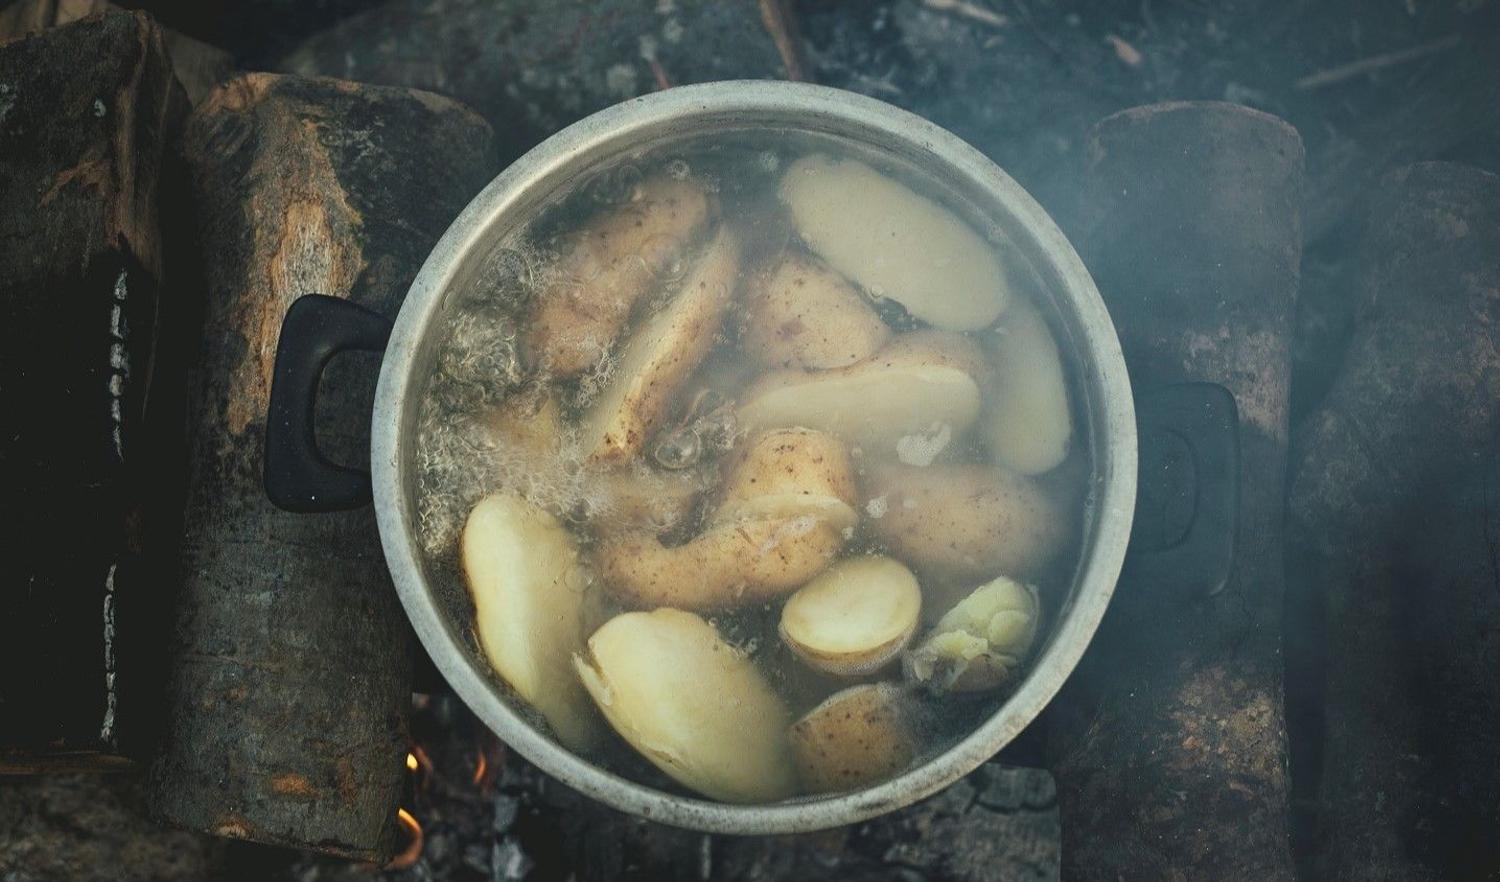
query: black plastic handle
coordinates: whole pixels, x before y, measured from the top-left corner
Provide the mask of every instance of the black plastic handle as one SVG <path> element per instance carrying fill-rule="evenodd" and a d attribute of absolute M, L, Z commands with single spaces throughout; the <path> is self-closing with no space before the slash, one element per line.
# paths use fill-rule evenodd
<path fill-rule="evenodd" d="M 269 499 L 276 507 L 295 512 L 332 512 L 362 507 L 371 501 L 370 474 L 328 461 L 317 448 L 314 420 L 318 383 L 327 364 L 338 353 L 348 351 L 383 351 L 391 331 L 391 322 L 379 314 L 344 299 L 320 295 L 306 295 L 293 302 L 284 319 L 277 348 L 265 438 L 263 482 Z"/>
<path fill-rule="evenodd" d="M 1184 383 L 1151 390 L 1138 395 L 1136 405 L 1139 445 L 1139 476 L 1135 517 L 1123 577 L 1163 590 L 1187 596 L 1211 596 L 1225 588 L 1234 562 L 1239 500 L 1239 447 L 1237 406 L 1230 391 L 1214 383 Z"/>

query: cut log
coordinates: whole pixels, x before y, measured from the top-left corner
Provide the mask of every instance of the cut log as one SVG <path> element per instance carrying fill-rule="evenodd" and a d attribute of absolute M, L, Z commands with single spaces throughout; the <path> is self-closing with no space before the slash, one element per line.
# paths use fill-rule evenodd
<path fill-rule="evenodd" d="M 185 90 L 190 101 L 196 105 L 214 86 L 228 78 L 233 68 L 233 61 L 228 52 L 169 29 L 161 29 L 173 71 Z M 95 15 L 120 9 L 106 0 L 18 0 L 0 11 L 0 44 L 39 33 L 47 29 L 71 23 Z"/>
<path fill-rule="evenodd" d="M 1280 637 L 1283 599 L 1282 522 L 1292 321 L 1298 282 L 1303 148 L 1296 130 L 1277 118 L 1239 106 L 1217 103 L 1173 103 L 1129 109 L 1099 122 L 1090 137 L 1083 212 L 1075 238 L 1116 323 L 1133 383 L 1138 387 L 1202 380 L 1226 386 L 1239 403 L 1240 487 L 1235 564 L 1223 591 L 1179 591 L 1125 577 L 1083 662 L 1050 712 L 1051 748 L 1062 814 L 1065 879 L 1151 879 L 1282 880 L 1293 878 L 1288 833 Z"/>
<path fill-rule="evenodd" d="M 492 133 L 483 121 L 459 104 L 424 92 L 252 73 L 217 88 L 192 114 L 183 139 L 198 215 L 207 298 L 202 359 L 190 403 L 190 477 L 180 603 L 166 737 L 150 775 L 149 802 L 158 816 L 194 830 L 369 859 L 389 855 L 402 775 L 411 668 L 406 624 L 387 576 L 371 510 L 327 515 L 296 515 L 273 509 L 261 486 L 264 422 L 280 323 L 291 301 L 310 292 L 346 297 L 393 318 L 419 265 L 453 218 L 496 170 Z M 331 455 L 349 463 L 368 447 L 369 383 L 338 382 L 332 370 L 325 380 L 319 415 Z"/>
<path fill-rule="evenodd" d="M 1495 466 L 1500 419 L 1500 177 L 1464 166 L 1430 162 L 1401 169 L 1384 177 L 1369 207 L 1356 287 L 1360 306 L 1349 350 L 1323 405 L 1298 429 L 1288 504 L 1290 600 L 1325 621 L 1326 656 L 1314 660 L 1327 673 L 1307 699 L 1325 710 L 1319 748 L 1296 772 L 1315 782 L 1322 847 L 1314 857 L 1316 878 L 1346 880 L 1485 878 L 1500 869 L 1500 768 L 1495 759 L 1500 750 L 1500 595 L 1495 591 L 1500 530 Z"/>
<path fill-rule="evenodd" d="M 5 545 L 10 566 L 0 618 L 0 773 L 121 767 L 121 756 L 140 756 L 155 737 L 164 640 L 171 609 L 170 579 L 181 483 L 180 429 L 184 344 L 194 325 L 188 299 L 163 287 L 169 235 L 189 228 L 171 185 L 178 173 L 169 150 L 187 112 L 187 101 L 171 73 L 161 31 L 143 15 L 117 12 L 0 46 L 0 315 L 0 479 L 10 508 Z"/>

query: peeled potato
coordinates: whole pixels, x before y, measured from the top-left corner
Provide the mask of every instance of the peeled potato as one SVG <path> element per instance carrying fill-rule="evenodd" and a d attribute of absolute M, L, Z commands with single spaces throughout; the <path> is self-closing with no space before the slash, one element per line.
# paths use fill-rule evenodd
<path fill-rule="evenodd" d="M 938 691 L 973 691 L 998 688 L 1011 680 L 1029 653 L 1036 637 L 1040 615 L 1040 604 L 1035 590 L 1002 575 L 979 587 L 942 616 L 930 632 L 907 658 L 906 670 L 912 679 Z"/>
<path fill-rule="evenodd" d="M 651 432 L 656 428 L 680 387 L 686 382 L 711 347 L 732 293 L 739 264 L 739 244 L 727 228 L 722 228 L 695 261 L 675 298 L 643 324 L 625 347 L 617 367 L 582 420 L 582 438 L 596 461 L 621 462 L 637 457 Z"/>
<path fill-rule="evenodd" d="M 765 367 L 822 369 L 843 367 L 864 359 L 881 348 L 890 337 L 890 330 L 867 300 L 844 278 L 808 256 L 795 251 L 786 253 L 778 263 L 753 277 L 746 290 L 746 316 L 740 342 L 742 352 Z"/>
<path fill-rule="evenodd" d="M 872 296 L 889 298 L 901 304 L 912 316 L 938 328 L 956 331 L 984 329 L 1004 311 L 1010 298 L 1010 287 L 993 247 L 948 209 L 862 163 L 815 154 L 799 159 L 788 168 L 778 189 L 801 239 L 833 269 L 863 286 Z"/>
<path fill-rule="evenodd" d="M 525 336 L 528 351 L 546 368 L 558 376 L 574 376 L 597 365 L 619 335 L 635 303 L 652 287 L 664 267 L 676 258 L 705 225 L 709 212 L 709 196 L 700 181 L 660 175 L 648 178 L 636 186 L 628 202 L 598 215 L 576 234 L 556 270 L 557 279 L 540 293 Z"/>
<path fill-rule="evenodd" d="M 973 464 L 936 464 L 923 468 L 890 464 L 872 468 L 867 488 L 867 508 L 881 513 L 869 520 L 869 528 L 891 552 L 928 577 L 972 582 L 1005 572 L 1027 577 L 1037 573 L 1055 558 L 1068 538 L 1069 520 L 1062 506 L 1032 479 L 1000 468 Z"/>
<path fill-rule="evenodd" d="M 903 712 L 900 689 L 892 684 L 881 683 L 855 686 L 835 693 L 793 724 L 788 736 L 804 789 L 810 792 L 832 792 L 850 790 L 873 784 L 902 772 L 910 765 L 916 754 L 916 741 Z"/>
<path fill-rule="evenodd" d="M 887 556 L 854 557 L 833 565 L 793 594 L 781 611 L 780 634 L 785 643 L 807 664 L 835 675 L 854 676 L 872 673 L 894 659 L 912 638 L 919 620 L 922 597 L 916 578 L 903 564 Z"/>
<path fill-rule="evenodd" d="M 1054 469 L 1067 457 L 1072 433 L 1068 396 L 1059 350 L 1041 314 L 1032 305 L 1018 299 L 1009 306 L 987 344 L 994 371 L 979 432 L 996 463 L 1024 475 L 1037 475 Z"/>
<path fill-rule="evenodd" d="M 676 780 L 701 794 L 727 802 L 768 802 L 792 796 L 797 784 L 785 734 L 790 715 L 763 676 L 741 652 L 723 641 L 713 627 L 694 614 L 672 609 L 625 613 L 610 620 L 588 639 L 587 653 L 573 658 L 579 678 L 613 728 L 648 760 Z"/>
<path fill-rule="evenodd" d="M 462 569 L 474 603 L 479 643 L 497 673 L 519 696 L 538 710 L 566 746 L 577 751 L 590 746 L 598 732 L 597 721 L 586 695 L 571 670 L 570 656 L 582 648 L 585 635 L 584 613 L 587 575 L 578 562 L 578 552 L 569 533 L 548 513 L 517 496 L 501 493 L 482 499 L 470 513 L 462 534 L 460 550 Z"/>
<path fill-rule="evenodd" d="M 743 446 L 743 452 L 732 467 L 714 520 L 719 523 L 812 515 L 838 528 L 853 526 L 858 517 L 853 507 L 857 497 L 853 468 L 844 444 L 831 435 L 807 429 L 794 428 L 767 431 Z"/>
<path fill-rule="evenodd" d="M 848 441 L 892 453 L 900 439 L 912 433 L 927 433 L 946 424 L 955 436 L 973 424 L 980 410 L 980 386 L 976 374 L 982 371 L 982 356 L 974 344 L 961 336 L 939 332 L 920 331 L 898 336 L 876 354 L 849 367 L 823 371 L 778 371 L 769 373 L 745 392 L 737 415 L 740 425 L 749 429 L 800 426 L 832 433 Z"/>

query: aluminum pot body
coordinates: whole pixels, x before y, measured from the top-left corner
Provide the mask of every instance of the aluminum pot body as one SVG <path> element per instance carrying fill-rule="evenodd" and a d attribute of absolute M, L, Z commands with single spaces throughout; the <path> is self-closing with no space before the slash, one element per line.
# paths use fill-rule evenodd
<path fill-rule="evenodd" d="M 371 481 L 382 542 L 395 587 L 423 645 L 454 690 L 498 735 L 528 760 L 572 787 L 617 809 L 662 822 L 712 832 L 750 834 L 801 832 L 856 822 L 907 805 L 948 785 L 990 758 L 1036 718 L 1076 665 L 1105 611 L 1126 553 L 1136 492 L 1137 438 L 1131 391 L 1114 326 L 1083 263 L 1055 224 L 1025 191 L 989 160 L 946 130 L 882 102 L 830 88 L 781 82 L 743 81 L 680 87 L 639 98 L 594 114 L 554 136 L 518 160 L 478 195 L 442 237 L 411 286 L 386 347 L 373 411 Z M 422 391 L 435 363 L 442 320 L 455 292 L 476 281 L 488 253 L 585 171 L 647 145 L 717 130 L 789 129 L 834 137 L 913 162 L 1001 228 L 1042 278 L 1063 344 L 1076 352 L 1079 438 L 1093 449 L 1090 502 L 1078 568 L 1034 663 L 1005 704 L 969 736 L 933 759 L 891 780 L 861 791 L 758 806 L 727 805 L 654 789 L 617 776 L 565 750 L 508 705 L 483 659 L 465 638 L 467 612 L 461 599 L 442 596 L 426 572 L 415 534 L 415 430 Z"/>

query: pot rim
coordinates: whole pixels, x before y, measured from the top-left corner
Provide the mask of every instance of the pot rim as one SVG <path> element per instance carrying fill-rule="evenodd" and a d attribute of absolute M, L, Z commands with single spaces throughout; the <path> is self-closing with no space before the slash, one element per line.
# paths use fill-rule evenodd
<path fill-rule="evenodd" d="M 765 834 L 804 832 L 858 822 L 916 802 L 962 777 L 993 756 L 1038 716 L 1077 664 L 1103 616 L 1121 569 L 1132 521 L 1136 487 L 1136 430 L 1130 385 L 1115 329 L 1090 275 L 1061 231 L 1033 198 L 994 163 L 953 134 L 920 117 L 874 99 L 828 87 L 776 81 L 729 81 L 678 87 L 627 101 L 593 114 L 554 135 L 510 165 L 470 202 L 435 246 L 413 282 L 398 315 L 382 363 L 372 416 L 371 466 L 374 503 L 383 548 L 395 588 L 421 642 L 458 696 L 511 747 L 551 776 L 613 808 L 672 825 L 714 833 Z M 426 580 L 410 524 L 415 523 L 403 473 L 407 455 L 404 413 L 418 377 L 413 376 L 415 355 L 467 253 L 486 242 L 486 231 L 515 205 L 528 188 L 604 143 L 629 144 L 635 134 L 692 119 L 717 120 L 739 113 L 798 115 L 876 132 L 927 155 L 957 177 L 989 192 L 1034 240 L 1033 259 L 1045 261 L 1063 289 L 1054 293 L 1076 318 L 1075 342 L 1093 354 L 1083 384 L 1097 390 L 1089 408 L 1095 436 L 1109 438 L 1095 463 L 1094 523 L 1085 545 L 1078 582 L 1051 635 L 1016 691 L 981 725 L 952 747 L 897 777 L 861 791 L 766 805 L 733 805 L 665 792 L 627 779 L 592 764 L 549 739 L 509 706 L 452 632 Z"/>

